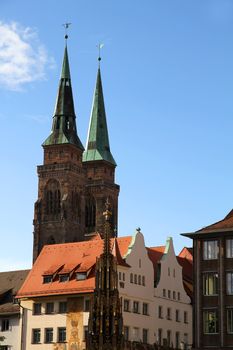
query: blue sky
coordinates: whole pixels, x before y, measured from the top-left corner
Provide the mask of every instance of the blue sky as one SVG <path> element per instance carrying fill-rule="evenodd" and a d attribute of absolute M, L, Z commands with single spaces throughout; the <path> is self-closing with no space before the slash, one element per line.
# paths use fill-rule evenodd
<path fill-rule="evenodd" d="M 68 45 L 78 129 L 81 140 L 85 145 L 97 67 L 97 44 L 102 41 L 105 45 L 102 51 L 102 75 L 112 154 L 118 163 L 116 180 L 121 186 L 119 205 L 119 235 L 131 235 L 140 225 L 148 246 L 163 245 L 167 236 L 173 236 L 177 253 L 185 245 L 191 245 L 191 241 L 180 236 L 179 233 L 193 231 L 223 218 L 233 206 L 233 164 L 232 160 L 233 138 L 233 4 L 232 0 L 114 0 L 71 0 L 62 1 L 52 0 L 0 0 L 0 112 L 1 134 L 0 142 L 1 172 L 1 199 L 0 203 L 1 221 L 1 241 L 0 270 L 29 267 L 31 263 L 32 249 L 32 224 L 34 203 L 37 197 L 37 181 L 36 166 L 42 164 L 43 156 L 41 145 L 50 132 L 64 46 L 64 30 L 62 23 L 71 22 Z"/>

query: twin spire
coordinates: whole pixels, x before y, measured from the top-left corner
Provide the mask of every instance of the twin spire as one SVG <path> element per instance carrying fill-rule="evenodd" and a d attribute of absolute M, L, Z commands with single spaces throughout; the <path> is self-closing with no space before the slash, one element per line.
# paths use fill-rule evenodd
<path fill-rule="evenodd" d="M 71 78 L 69 64 L 67 45 L 65 45 L 64 55 L 61 74 L 59 84 L 58 92 L 53 119 L 53 123 L 50 136 L 49 136 L 42 145 L 45 146 L 60 144 L 71 144 L 77 147 L 83 151 L 84 148 L 77 134 L 76 122 L 76 118 L 72 91 Z M 106 116 L 105 111 L 104 101 L 101 77 L 100 67 L 98 67 L 96 86 L 94 94 L 91 116 L 86 147 L 86 149 L 83 154 L 83 161 L 85 162 L 102 160 L 112 164 L 112 165 L 117 166 L 111 153 L 110 149 Z"/>

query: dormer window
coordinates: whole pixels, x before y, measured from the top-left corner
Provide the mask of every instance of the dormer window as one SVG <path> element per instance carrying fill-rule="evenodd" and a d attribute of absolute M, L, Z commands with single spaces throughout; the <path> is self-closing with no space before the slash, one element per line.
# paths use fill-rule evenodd
<path fill-rule="evenodd" d="M 49 283 L 53 282 L 52 281 L 52 277 L 54 276 L 50 275 L 46 275 L 48 276 L 43 276 L 43 282 L 44 284 Z"/>
<path fill-rule="evenodd" d="M 79 280 L 77 281 L 81 280 L 85 280 L 87 278 L 87 274 L 85 273 L 79 273 L 79 271 L 76 275 L 76 280 Z"/>
<path fill-rule="evenodd" d="M 63 274 L 59 275 L 59 282 L 64 282 L 69 281 L 69 274 Z"/>

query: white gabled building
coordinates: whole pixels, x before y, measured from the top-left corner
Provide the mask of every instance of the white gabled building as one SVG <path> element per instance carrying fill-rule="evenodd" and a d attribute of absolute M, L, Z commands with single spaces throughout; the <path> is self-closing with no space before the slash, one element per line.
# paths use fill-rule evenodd
<path fill-rule="evenodd" d="M 24 332 L 22 332 L 22 350 L 41 349 L 51 349 L 51 345 L 60 349 L 71 348 L 75 345 L 79 349 L 85 349 L 85 334 L 87 330 L 90 302 L 95 283 L 95 266 L 96 258 L 102 251 L 103 244 L 101 239 L 98 235 L 94 240 L 82 242 L 45 246 L 39 256 L 18 295 L 24 316 L 23 321 Z M 167 241 L 166 246 L 149 248 L 145 246 L 143 234 L 138 229 L 134 236 L 112 239 L 112 251 L 118 261 L 118 285 L 122 303 L 124 330 L 126 340 L 152 344 L 168 344 L 181 349 L 192 342 L 192 311 L 191 300 L 184 287 L 184 274 L 175 254 L 171 237 Z M 192 264 L 184 258 L 178 258 L 180 263 L 184 263 L 187 276 L 192 269 Z"/>
<path fill-rule="evenodd" d="M 137 232 L 133 239 L 125 256 L 124 256 L 126 263 L 130 265 L 130 268 L 118 267 L 119 273 L 119 286 L 120 294 L 123 299 L 123 315 L 126 339 L 151 343 L 156 343 L 160 345 L 167 344 L 176 348 L 185 348 L 188 344 L 192 344 L 192 309 L 191 300 L 184 287 L 182 270 L 182 266 L 178 262 L 174 250 L 172 238 L 167 239 L 166 246 L 150 248 L 146 248 L 144 242 L 144 238 L 141 232 Z M 125 277 L 124 288 L 121 287 L 122 276 L 125 272 Z M 192 272 L 192 267 L 191 263 L 186 263 L 190 265 L 190 275 Z"/>

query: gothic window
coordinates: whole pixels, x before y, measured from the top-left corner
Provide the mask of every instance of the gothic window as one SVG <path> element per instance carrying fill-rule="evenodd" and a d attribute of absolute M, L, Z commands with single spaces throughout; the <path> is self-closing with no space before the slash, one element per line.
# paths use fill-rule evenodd
<path fill-rule="evenodd" d="M 61 204 L 61 198 L 60 187 L 58 182 L 54 180 L 50 181 L 49 181 L 45 189 L 45 198 L 46 204 L 45 202 L 46 210 L 46 214 L 49 215 L 55 216 L 59 214 L 60 214 Z"/>
<path fill-rule="evenodd" d="M 81 216 L 80 200 L 80 196 L 79 195 L 76 191 L 72 191 L 72 208 L 73 214 L 75 219 L 79 219 Z"/>
<path fill-rule="evenodd" d="M 95 200 L 93 197 L 89 197 L 86 201 L 85 210 L 85 224 L 86 228 L 90 231 L 95 229 L 96 221 L 96 205 Z"/>

